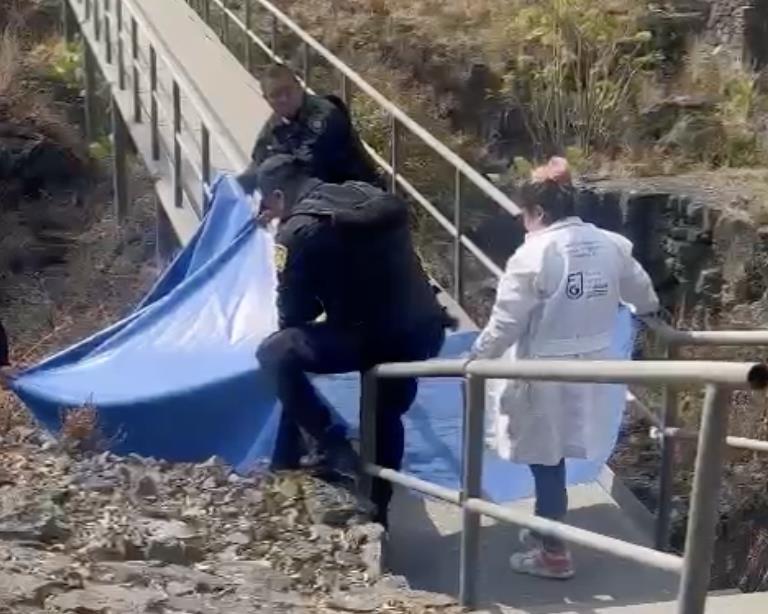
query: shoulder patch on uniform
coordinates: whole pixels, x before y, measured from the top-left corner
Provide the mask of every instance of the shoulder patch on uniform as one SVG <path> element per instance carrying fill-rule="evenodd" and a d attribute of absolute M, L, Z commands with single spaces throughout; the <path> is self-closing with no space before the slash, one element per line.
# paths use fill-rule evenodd
<path fill-rule="evenodd" d="M 283 245 L 276 243 L 274 251 L 274 260 L 276 271 L 281 274 L 285 268 L 287 260 L 288 252 L 287 248 Z"/>
<path fill-rule="evenodd" d="M 310 129 L 319 134 L 324 131 L 325 125 L 325 119 L 318 117 L 310 120 L 309 125 Z"/>

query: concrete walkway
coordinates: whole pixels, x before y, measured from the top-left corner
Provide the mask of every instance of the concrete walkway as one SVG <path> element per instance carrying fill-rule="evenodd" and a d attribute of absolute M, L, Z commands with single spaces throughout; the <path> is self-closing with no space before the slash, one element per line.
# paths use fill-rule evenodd
<path fill-rule="evenodd" d="M 509 570 L 508 557 L 517 547 L 517 528 L 489 522 L 482 531 L 481 596 L 488 605 L 487 612 L 568 613 L 640 614 L 674 612 L 675 576 L 582 549 L 575 550 L 577 578 L 563 583 L 542 581 L 513 575 Z M 244 163 L 259 130 L 271 114 L 257 83 L 183 0 L 135 0 L 157 29 L 189 75 L 234 137 Z M 456 509 L 399 490 L 393 506 L 392 529 L 388 559 L 392 571 L 406 576 L 413 587 L 454 594 L 457 589 L 458 552 L 460 517 Z M 602 487 L 596 484 L 571 489 L 572 512 L 569 523 L 637 543 L 647 544 L 644 536 Z M 744 614 L 768 611 L 768 597 L 762 595 L 755 597 L 722 597 L 714 601 L 710 612 L 738 609 Z M 200 121 L 187 101 L 182 99 L 186 146 L 200 148 Z M 159 64 L 160 97 L 166 110 L 170 108 L 171 72 Z M 212 147 L 213 167 L 223 170 L 237 170 L 218 148 Z M 170 127 L 166 111 L 163 141 L 170 144 Z M 146 84 L 142 84 L 142 103 L 148 109 L 149 99 Z M 149 65 L 144 46 L 139 63 Z M 530 507 L 530 501 L 516 505 Z"/>
<path fill-rule="evenodd" d="M 657 603 L 674 600 L 677 579 L 675 575 L 581 548 L 576 548 L 573 554 L 578 576 L 567 582 L 555 582 L 519 576 L 511 572 L 508 562 L 510 554 L 520 549 L 517 526 L 488 521 L 483 528 L 480 580 L 480 593 L 485 601 L 496 606 L 495 612 L 525 612 L 540 614 L 563 614 L 567 612 L 598 612 L 600 608 Z M 459 541 L 461 521 L 458 510 L 446 504 L 426 500 L 400 490 L 393 506 L 393 525 L 387 562 L 393 572 L 406 576 L 414 588 L 456 595 L 458 588 Z M 566 521 L 576 526 L 647 546 L 649 540 L 623 513 L 601 486 L 594 484 L 569 489 L 571 513 Z M 511 507 L 532 512 L 532 502 L 522 501 Z"/>
<path fill-rule="evenodd" d="M 262 95 L 258 83 L 221 43 L 215 33 L 206 26 L 189 6 L 181 0 L 135 0 L 159 31 L 163 33 L 166 42 L 176 55 L 200 91 L 204 92 L 209 103 L 223 119 L 245 156 L 249 155 L 258 133 L 272 113 Z M 190 105 L 184 105 L 183 114 L 194 128 L 199 121 Z M 170 76 L 160 62 L 161 74 L 160 80 L 170 92 Z M 213 163 L 222 170 L 232 170 L 229 163 L 221 159 Z"/>

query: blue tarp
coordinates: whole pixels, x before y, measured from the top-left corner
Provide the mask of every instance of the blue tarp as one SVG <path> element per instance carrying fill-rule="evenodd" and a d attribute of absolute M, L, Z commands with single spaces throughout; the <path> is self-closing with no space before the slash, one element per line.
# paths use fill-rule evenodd
<path fill-rule="evenodd" d="M 191 243 L 182 251 L 137 309 L 122 321 L 23 373 L 13 387 L 44 427 L 54 432 L 59 428 L 62 409 L 90 404 L 99 410 L 101 430 L 117 454 L 135 453 L 175 461 L 202 461 L 215 453 L 243 471 L 271 457 L 280 411 L 254 357 L 258 344 L 275 329 L 275 282 L 271 236 L 253 223 L 252 209 L 235 180 L 223 176 L 217 181 L 212 209 Z M 423 381 L 418 398 L 407 418 L 406 470 L 422 478 L 450 487 L 457 487 L 460 472 L 461 392 L 458 381 Z M 484 485 L 489 495 L 499 501 L 529 496 L 533 485 L 526 468 L 506 463 L 488 452 Z M 614 445 L 623 407 L 623 389 L 616 387 L 615 403 L 606 408 L 605 448 L 599 458 L 569 464 L 571 484 L 594 480 Z M 358 375 L 318 377 L 318 387 L 354 431 L 357 425 Z M 633 335 L 629 315 L 623 312 L 617 325 L 616 355 L 628 356 Z M 450 336 L 443 351 L 443 357 L 458 357 L 470 347 L 474 334 L 466 333 Z"/>

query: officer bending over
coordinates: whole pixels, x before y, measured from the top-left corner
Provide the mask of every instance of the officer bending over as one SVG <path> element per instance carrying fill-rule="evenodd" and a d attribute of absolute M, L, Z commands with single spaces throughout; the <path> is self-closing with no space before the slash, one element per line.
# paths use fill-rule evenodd
<path fill-rule="evenodd" d="M 239 177 L 247 193 L 256 189 L 256 171 L 259 165 L 269 157 L 278 154 L 292 155 L 308 166 L 310 175 L 329 183 L 342 183 L 349 180 L 378 184 L 380 179 L 374 165 L 353 126 L 347 109 L 340 100 L 305 93 L 294 73 L 285 65 L 277 64 L 269 67 L 261 80 L 262 90 L 274 113 L 262 130 L 253 149 L 251 166 Z"/>
<path fill-rule="evenodd" d="M 312 385 L 307 374 L 327 374 L 364 371 L 382 362 L 423 361 L 439 354 L 449 321 L 436 296 L 413 248 L 408 223 L 407 203 L 366 183 L 327 184 L 312 178 L 291 157 L 282 155 L 267 160 L 258 170 L 258 180 L 262 194 L 262 223 L 280 218 L 275 259 L 279 277 L 278 293 L 279 331 L 264 342 L 257 353 L 262 368 L 274 378 L 285 415 L 316 441 L 328 468 L 347 474 L 357 471 L 357 459 L 343 429 L 333 424 L 331 411 Z M 401 417 L 410 407 L 418 391 L 416 378 L 381 381 L 377 420 L 377 464 L 399 470 L 404 450 L 404 430 Z M 388 483 L 376 479 L 372 500 L 378 510 L 378 521 L 384 525 L 392 488 Z M 324 312 L 324 322 L 315 321 Z"/>

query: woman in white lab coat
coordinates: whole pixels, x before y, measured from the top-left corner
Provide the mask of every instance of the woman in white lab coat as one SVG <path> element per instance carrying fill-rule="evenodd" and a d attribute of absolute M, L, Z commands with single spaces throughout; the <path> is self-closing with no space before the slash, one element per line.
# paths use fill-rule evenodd
<path fill-rule="evenodd" d="M 638 316 L 656 312 L 660 304 L 648 275 L 632 255 L 632 244 L 622 236 L 597 228 L 575 216 L 574 190 L 566 160 L 554 157 L 546 166 L 536 169 L 522 191 L 520 204 L 527 235 L 524 243 L 509 260 L 501 280 L 490 320 L 477 339 L 472 350 L 472 358 L 603 359 L 610 356 L 610 347 L 620 304 L 629 305 Z M 604 385 L 548 382 L 497 381 L 490 441 L 502 458 L 530 465 L 535 481 L 537 515 L 561 522 L 567 513 L 565 458 L 592 458 L 596 447 L 592 426 L 604 419 L 602 412 Z M 525 540 L 531 550 L 513 555 L 511 562 L 514 571 L 563 580 L 574 575 L 571 557 L 566 545 L 559 540 L 527 534 Z"/>

